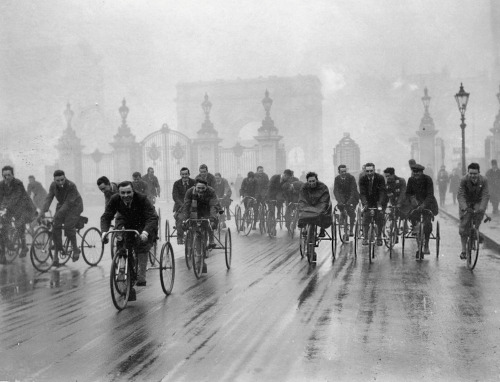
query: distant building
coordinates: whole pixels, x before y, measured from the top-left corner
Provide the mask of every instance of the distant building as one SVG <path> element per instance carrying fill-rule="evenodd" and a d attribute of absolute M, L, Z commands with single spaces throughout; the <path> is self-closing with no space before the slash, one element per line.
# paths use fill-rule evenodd
<path fill-rule="evenodd" d="M 358 144 L 351 138 L 349 133 L 344 133 L 344 136 L 339 142 L 334 149 L 333 158 L 333 162 L 335 170 L 340 164 L 345 164 L 347 168 L 350 173 L 355 173 L 359 172 L 361 168 L 360 161 L 360 149 Z"/>

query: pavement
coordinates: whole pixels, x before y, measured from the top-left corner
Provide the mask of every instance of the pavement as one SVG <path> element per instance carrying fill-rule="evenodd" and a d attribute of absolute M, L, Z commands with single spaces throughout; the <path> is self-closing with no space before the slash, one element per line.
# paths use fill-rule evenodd
<path fill-rule="evenodd" d="M 490 246 L 500 250 L 500 214 L 493 215 L 491 208 L 491 204 L 489 204 L 488 209 L 486 213 L 492 220 L 486 223 L 482 223 L 480 227 L 480 231 L 484 238 L 485 238 L 485 242 L 489 244 Z M 445 205 L 439 208 L 440 213 L 444 214 L 457 221 L 458 224 L 459 218 L 458 203 L 454 205 L 453 203 L 446 203 Z"/>

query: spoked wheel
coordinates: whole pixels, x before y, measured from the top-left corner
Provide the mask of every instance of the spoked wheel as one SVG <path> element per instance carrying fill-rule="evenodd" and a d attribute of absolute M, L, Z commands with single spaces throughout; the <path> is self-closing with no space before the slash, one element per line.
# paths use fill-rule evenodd
<path fill-rule="evenodd" d="M 343 244 L 347 243 L 344 236 L 347 234 L 347 218 L 341 213 L 339 216 L 337 224 L 338 230 L 337 228 L 338 236 L 338 237 L 342 243 Z M 337 241 L 337 236 L 336 239 Z"/>
<path fill-rule="evenodd" d="M 292 214 L 292 219 L 290 225 L 291 237 L 293 240 L 295 233 L 296 229 L 298 220 L 298 211 L 299 210 L 295 209 Z"/>
<path fill-rule="evenodd" d="M 358 242 L 360 238 L 360 229 L 359 222 L 357 219 L 355 223 L 354 240 L 354 253 L 356 257 L 357 255 L 359 242 Z"/>
<path fill-rule="evenodd" d="M 82 238 L 81 249 L 84 260 L 87 264 L 91 266 L 95 266 L 99 263 L 102 258 L 104 250 L 104 245 L 101 240 L 101 233 L 96 227 L 92 227 L 87 229 Z"/>
<path fill-rule="evenodd" d="M 264 206 L 264 205 L 261 204 L 259 207 L 258 217 L 259 219 L 259 227 L 261 235 L 265 235 L 267 233 L 266 224 L 266 210 Z"/>
<path fill-rule="evenodd" d="M 248 236 L 252 230 L 254 222 L 254 209 L 249 207 L 245 212 L 244 217 L 244 221 L 245 219 L 244 225 L 245 235 Z"/>
<path fill-rule="evenodd" d="M 170 230 L 170 224 L 168 219 L 166 219 L 165 224 L 165 240 L 166 242 L 170 242 L 171 233 Z"/>
<path fill-rule="evenodd" d="M 435 236 L 436 246 L 436 257 L 440 256 L 439 255 L 440 243 L 440 230 L 439 221 L 437 221 L 436 224 L 436 232 Z"/>
<path fill-rule="evenodd" d="M 63 265 L 67 263 L 73 256 L 73 248 L 68 238 L 66 236 L 63 247 L 63 251 L 59 253 L 58 258 L 60 266 L 61 265 Z"/>
<path fill-rule="evenodd" d="M 284 207 L 283 207 L 277 211 L 280 211 L 276 213 L 278 218 L 277 221 L 279 224 L 280 230 L 284 229 L 283 228 L 283 223 L 284 219 L 283 210 Z"/>
<path fill-rule="evenodd" d="M 275 237 L 276 235 L 276 220 L 274 214 L 272 210 L 269 210 L 267 214 L 267 230 L 269 237 Z"/>
<path fill-rule="evenodd" d="M 337 245 L 336 239 L 335 218 L 333 219 L 333 223 L 331 226 L 331 238 L 330 238 L 332 254 L 332 258 L 335 259 L 336 257 L 336 243 Z M 334 239 L 335 236 L 335 241 Z"/>
<path fill-rule="evenodd" d="M 408 221 L 409 220 L 405 219 L 403 225 L 403 232 L 401 236 L 402 236 L 402 256 L 404 256 L 405 243 L 407 234 L 408 234 Z"/>
<path fill-rule="evenodd" d="M 162 247 L 160 257 L 160 278 L 161 284 L 163 291 L 167 296 L 171 294 L 173 288 L 175 276 L 175 264 L 174 253 L 170 242 L 165 242 Z"/>
<path fill-rule="evenodd" d="M 418 223 L 419 227 L 418 232 L 417 242 L 419 258 L 421 260 L 423 260 L 424 256 L 423 252 L 424 236 L 424 228 L 422 223 Z"/>
<path fill-rule="evenodd" d="M 369 262 L 372 263 L 374 257 L 375 243 L 375 238 L 374 225 L 372 224 L 370 224 L 368 232 L 369 251 L 368 252 Z"/>
<path fill-rule="evenodd" d="M 225 234 L 225 247 L 224 245 L 225 253 L 225 260 L 227 269 L 231 269 L 232 253 L 232 245 L 231 232 L 229 228 L 228 228 L 226 233 Z"/>
<path fill-rule="evenodd" d="M 478 229 L 472 226 L 470 234 L 467 241 L 466 251 L 467 259 L 466 258 L 467 267 L 472 271 L 475 267 L 478 259 L 479 251 L 479 236 L 480 234 Z"/>
<path fill-rule="evenodd" d="M 189 229 L 186 233 L 185 242 L 184 247 L 185 245 L 185 259 L 188 270 L 190 271 L 193 260 L 193 253 L 192 249 L 193 247 L 193 243 L 192 234 L 190 230 Z"/>
<path fill-rule="evenodd" d="M 158 208 L 158 229 L 157 236 L 160 240 L 161 238 L 161 226 L 162 228 L 161 219 L 161 210 L 162 209 Z"/>
<path fill-rule="evenodd" d="M 394 244 L 395 246 L 395 239 L 397 236 L 394 219 L 392 219 L 392 217 L 388 215 L 385 219 L 384 226 L 385 244 L 386 246 L 389 250 L 389 254 L 392 255 Z"/>
<path fill-rule="evenodd" d="M 34 268 L 41 272 L 47 272 L 51 267 L 53 263 L 53 254 L 52 252 L 53 248 L 52 234 L 47 230 L 41 230 L 34 236 L 32 244 L 30 250 L 30 258 Z"/>
<path fill-rule="evenodd" d="M 10 225 L 7 227 L 7 231 L 5 247 L 5 258 L 7 263 L 13 262 L 20 252 L 21 248 L 21 242 L 20 238 L 16 229 Z"/>
<path fill-rule="evenodd" d="M 234 215 L 236 227 L 238 234 L 242 229 L 241 225 L 242 223 L 242 218 L 241 207 L 238 205 L 236 205 Z"/>
<path fill-rule="evenodd" d="M 150 249 L 148 255 L 151 266 L 154 266 L 159 264 L 158 253 L 158 239 L 155 239 L 153 244 Z"/>
<path fill-rule="evenodd" d="M 194 273 L 197 279 L 201 278 L 203 267 L 205 254 L 206 252 L 206 241 L 204 235 L 206 234 L 194 233 L 192 240 L 193 262 L 193 267 Z"/>
<path fill-rule="evenodd" d="M 111 258 L 112 260 L 114 256 L 117 251 L 117 244 L 118 242 L 116 233 L 112 233 L 111 235 L 110 242 L 110 248 Z"/>
<path fill-rule="evenodd" d="M 127 304 L 131 287 L 131 281 L 129 263 L 127 257 L 118 253 L 116 253 L 113 258 L 111 266 L 110 277 L 110 286 L 112 301 L 117 310 L 121 310 L 125 308 Z"/>
<path fill-rule="evenodd" d="M 309 264 L 317 262 L 316 261 L 315 247 L 316 241 L 316 226 L 313 224 L 309 224 L 308 226 L 307 243 L 307 256 Z"/>

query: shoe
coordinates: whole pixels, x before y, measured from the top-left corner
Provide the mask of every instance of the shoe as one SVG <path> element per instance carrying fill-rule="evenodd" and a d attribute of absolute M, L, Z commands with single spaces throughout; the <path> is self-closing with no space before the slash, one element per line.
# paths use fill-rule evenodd
<path fill-rule="evenodd" d="M 206 263 L 204 263 L 202 269 L 202 273 L 207 273 L 207 267 Z"/>
<path fill-rule="evenodd" d="M 326 235 L 326 233 L 324 229 L 321 229 L 319 234 L 318 237 L 325 237 Z"/>
<path fill-rule="evenodd" d="M 461 252 L 460 255 L 460 259 L 462 260 L 466 260 L 467 257 L 465 252 Z"/>
<path fill-rule="evenodd" d="M 134 288 L 131 288 L 130 291 L 128 299 L 128 301 L 136 301 L 136 292 Z"/>
<path fill-rule="evenodd" d="M 429 246 L 428 244 L 424 244 L 423 251 L 424 256 L 426 254 L 430 254 Z"/>
<path fill-rule="evenodd" d="M 22 258 L 26 256 L 26 255 L 29 251 L 28 247 L 26 246 L 24 246 L 21 250 L 19 257 Z"/>
<path fill-rule="evenodd" d="M 381 238 L 377 238 L 376 241 L 376 245 L 378 246 L 382 246 L 383 244 L 383 242 Z"/>
<path fill-rule="evenodd" d="M 349 236 L 350 235 L 346 234 L 344 236 L 344 242 L 349 242 Z"/>
<path fill-rule="evenodd" d="M 75 262 L 79 259 L 79 256 L 81 252 L 79 248 L 75 248 L 73 251 L 72 261 Z"/>
<path fill-rule="evenodd" d="M 183 245 L 184 243 L 184 239 L 182 237 L 178 237 L 177 240 L 177 244 L 179 245 Z"/>
<path fill-rule="evenodd" d="M 366 246 L 370 243 L 368 243 L 368 239 L 364 238 L 362 241 L 362 245 Z"/>
<path fill-rule="evenodd" d="M 137 281 L 136 285 L 139 286 L 146 286 L 147 282 L 145 281 Z"/>

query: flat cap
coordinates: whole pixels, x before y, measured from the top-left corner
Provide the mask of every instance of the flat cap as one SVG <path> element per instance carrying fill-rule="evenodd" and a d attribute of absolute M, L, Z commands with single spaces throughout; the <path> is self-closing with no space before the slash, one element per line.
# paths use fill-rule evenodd
<path fill-rule="evenodd" d="M 419 164 L 415 164 L 417 163 L 411 165 L 411 169 L 414 170 L 422 171 L 426 168 L 425 167 Z"/>

